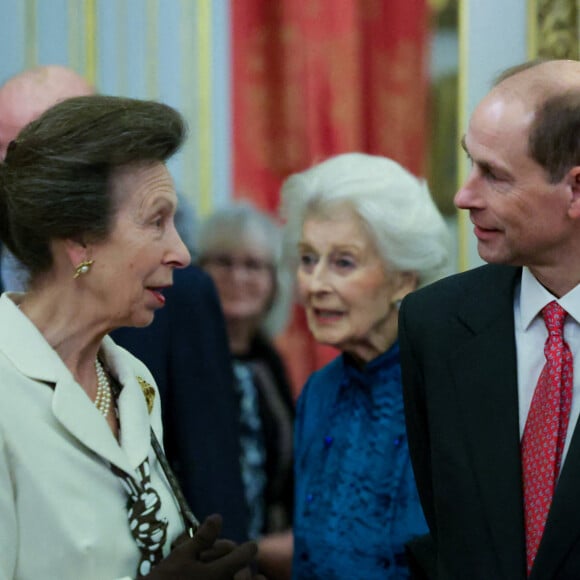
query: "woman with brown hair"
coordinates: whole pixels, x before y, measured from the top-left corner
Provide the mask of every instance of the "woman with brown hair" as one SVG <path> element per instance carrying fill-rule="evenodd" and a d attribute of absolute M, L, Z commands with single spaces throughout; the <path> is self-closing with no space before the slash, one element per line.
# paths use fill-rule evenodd
<path fill-rule="evenodd" d="M 180 147 L 185 135 L 183 119 L 174 109 L 158 103 L 102 96 L 88 96 L 63 101 L 26 126 L 9 148 L 0 169 L 0 239 L 30 273 L 27 293 L 4 293 L 0 299 L 0 462 L 0 578 L 30 580 L 42 577 L 76 580 L 98 580 L 137 576 L 157 580 L 173 578 L 210 579 L 251 578 L 246 568 L 257 548 L 251 544 L 239 546 L 216 540 L 220 527 L 219 518 L 208 518 L 192 539 L 184 535 L 184 529 L 197 527 L 163 458 L 160 403 L 154 380 L 145 366 L 106 336 L 112 329 L 123 326 L 147 326 L 165 302 L 163 290 L 172 284 L 173 270 L 188 265 L 190 257 L 174 227 L 176 195 L 165 161 Z"/>

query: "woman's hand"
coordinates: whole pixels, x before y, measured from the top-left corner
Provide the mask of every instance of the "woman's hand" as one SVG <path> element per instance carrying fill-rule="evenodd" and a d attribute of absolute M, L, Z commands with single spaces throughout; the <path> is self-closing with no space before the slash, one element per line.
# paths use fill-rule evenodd
<path fill-rule="evenodd" d="M 185 539 L 181 537 L 175 542 L 173 551 L 162 561 L 144 578 L 148 580 L 266 580 L 261 576 L 254 576 L 249 567 L 257 552 L 257 545 L 253 542 L 247 542 L 238 546 L 229 540 L 217 540 L 221 529 L 221 515 L 211 515 L 200 526 L 192 539 Z"/>
<path fill-rule="evenodd" d="M 259 569 L 270 577 L 279 580 L 290 580 L 293 554 L 293 534 L 291 530 L 281 532 L 273 533 L 262 537 L 258 542 L 258 550 L 257 561 Z"/>

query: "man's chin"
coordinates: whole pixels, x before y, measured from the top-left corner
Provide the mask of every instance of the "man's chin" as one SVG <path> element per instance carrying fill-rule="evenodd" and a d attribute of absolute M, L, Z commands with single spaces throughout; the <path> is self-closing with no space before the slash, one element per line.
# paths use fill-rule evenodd
<path fill-rule="evenodd" d="M 510 264 L 510 258 L 506 253 L 490 247 L 482 242 L 479 242 L 477 247 L 480 258 L 485 262 L 491 264 Z"/>

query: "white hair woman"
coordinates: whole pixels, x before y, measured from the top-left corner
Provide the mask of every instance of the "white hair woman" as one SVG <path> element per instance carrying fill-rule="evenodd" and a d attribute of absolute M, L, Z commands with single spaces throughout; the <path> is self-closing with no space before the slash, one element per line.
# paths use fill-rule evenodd
<path fill-rule="evenodd" d="M 286 219 L 285 252 L 287 260 L 296 268 L 299 294 L 306 312 L 309 327 L 317 342 L 338 348 L 343 354 L 310 377 L 299 398 L 295 434 L 295 474 L 296 478 L 293 577 L 297 579 L 407 578 L 410 574 L 404 548 L 405 542 L 427 531 L 416 489 L 406 441 L 397 336 L 399 303 L 405 295 L 445 274 L 448 262 L 449 237 L 444 221 L 432 201 L 427 185 L 387 158 L 356 153 L 338 155 L 306 171 L 290 176 L 282 187 L 282 212 Z"/>

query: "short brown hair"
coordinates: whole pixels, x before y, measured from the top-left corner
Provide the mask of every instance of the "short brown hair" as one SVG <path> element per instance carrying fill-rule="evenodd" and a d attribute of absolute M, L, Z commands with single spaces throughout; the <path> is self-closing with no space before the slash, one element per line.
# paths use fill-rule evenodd
<path fill-rule="evenodd" d="M 179 149 L 185 138 L 185 121 L 175 109 L 157 102 L 107 96 L 91 95 L 66 100 L 49 109 L 40 117 L 26 126 L 8 148 L 4 163 L 0 163 L 0 238 L 14 255 L 29 269 L 31 276 L 49 270 L 52 265 L 51 240 L 84 237 L 96 240 L 105 238 L 109 234 L 115 209 L 109 184 L 113 171 L 120 166 L 153 162 L 164 162 Z"/>
<path fill-rule="evenodd" d="M 538 109 L 529 134 L 529 155 L 547 171 L 551 183 L 559 183 L 572 167 L 580 165 L 580 90 L 571 90 L 564 93 L 550 97 L 543 102 Z"/>

